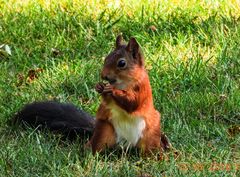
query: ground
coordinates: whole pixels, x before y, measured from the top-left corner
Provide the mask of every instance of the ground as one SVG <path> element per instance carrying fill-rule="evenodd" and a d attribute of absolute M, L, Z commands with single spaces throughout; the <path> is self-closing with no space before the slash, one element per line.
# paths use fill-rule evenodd
<path fill-rule="evenodd" d="M 240 54 L 240 2 L 236 0 L 186 1 L 132 1 L 119 0 L 113 1 L 101 0 L 58 0 L 49 1 L 37 0 L 0 0 L 0 45 L 5 44 L 0 50 L 0 145 L 0 176 L 145 176 L 240 176 L 240 170 Z M 174 148 L 171 152 L 164 154 L 164 161 L 158 161 L 153 158 L 147 158 L 139 157 L 136 153 L 123 150 L 104 153 L 100 155 L 92 156 L 90 152 L 83 150 L 83 144 L 87 141 L 80 139 L 74 142 L 62 141 L 59 136 L 46 132 L 38 132 L 30 128 L 25 130 L 20 127 L 10 126 L 7 122 L 25 104 L 33 101 L 54 99 L 63 102 L 70 102 L 94 115 L 99 104 L 100 99 L 98 94 L 94 91 L 95 84 L 100 81 L 99 73 L 102 66 L 104 57 L 113 49 L 116 36 L 121 33 L 127 41 L 132 36 L 136 37 L 142 48 L 145 55 L 145 61 L 150 77 L 153 93 L 155 106 L 162 113 L 162 128 L 171 141 Z"/>

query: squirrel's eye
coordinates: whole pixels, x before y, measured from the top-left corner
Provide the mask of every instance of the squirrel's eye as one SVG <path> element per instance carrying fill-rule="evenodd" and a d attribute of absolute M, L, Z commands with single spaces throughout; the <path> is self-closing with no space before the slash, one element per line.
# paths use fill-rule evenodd
<path fill-rule="evenodd" d="M 120 58 L 117 64 L 117 67 L 122 68 L 122 69 L 126 67 L 127 65 L 127 63 L 125 59 L 121 58 L 121 60 Z"/>

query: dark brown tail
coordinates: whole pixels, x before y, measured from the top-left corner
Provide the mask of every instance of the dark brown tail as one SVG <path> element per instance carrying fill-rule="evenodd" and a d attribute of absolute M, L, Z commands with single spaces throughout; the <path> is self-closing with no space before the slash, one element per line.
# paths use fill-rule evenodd
<path fill-rule="evenodd" d="M 36 102 L 29 104 L 25 105 L 23 109 L 17 113 L 13 120 L 13 124 L 21 123 L 26 124 L 29 126 L 40 129 L 41 128 L 46 128 L 52 131 L 60 133 L 66 135 L 70 138 L 73 138 L 77 136 L 91 136 L 93 132 L 95 126 L 95 122 L 94 117 L 80 109 L 71 104 L 66 104 L 53 101 L 44 101 L 42 102 Z"/>

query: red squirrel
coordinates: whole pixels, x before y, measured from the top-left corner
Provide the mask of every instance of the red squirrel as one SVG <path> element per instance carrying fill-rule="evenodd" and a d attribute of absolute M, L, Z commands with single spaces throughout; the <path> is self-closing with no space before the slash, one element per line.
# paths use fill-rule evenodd
<path fill-rule="evenodd" d="M 122 140 L 126 140 L 130 145 L 138 147 L 145 153 L 149 153 L 154 150 L 161 150 L 161 142 L 160 114 L 154 107 L 151 87 L 147 71 L 144 66 L 144 57 L 140 47 L 135 38 L 131 38 L 127 45 L 123 43 L 123 39 L 121 35 L 119 35 L 116 40 L 116 47 L 105 59 L 103 68 L 101 72 L 101 79 L 108 81 L 108 84 L 98 83 L 96 86 L 96 91 L 101 94 L 102 100 L 96 115 L 96 126 L 93 135 L 88 143 L 91 145 L 93 153 L 102 151 L 107 147 L 111 147 Z"/>
<path fill-rule="evenodd" d="M 31 103 L 26 105 L 14 116 L 13 123 L 24 122 L 33 127 L 40 128 L 45 127 L 55 132 L 63 134 L 71 139 L 77 136 L 91 136 L 90 141 L 86 144 L 91 147 L 94 154 L 102 151 L 107 147 L 111 147 L 122 140 L 126 140 L 129 145 L 138 147 L 146 154 L 156 150 L 168 150 L 171 146 L 166 136 L 161 132 L 160 121 L 160 113 L 154 107 L 151 88 L 147 71 L 144 66 L 144 57 L 140 47 L 135 38 L 131 38 L 127 45 L 124 44 L 122 36 L 118 36 L 116 40 L 116 47 L 105 59 L 103 68 L 101 74 L 102 79 L 108 81 L 108 84 L 98 83 L 95 90 L 101 95 L 102 99 L 95 118 L 87 113 L 71 104 L 61 103 L 53 101 L 44 101 Z"/>

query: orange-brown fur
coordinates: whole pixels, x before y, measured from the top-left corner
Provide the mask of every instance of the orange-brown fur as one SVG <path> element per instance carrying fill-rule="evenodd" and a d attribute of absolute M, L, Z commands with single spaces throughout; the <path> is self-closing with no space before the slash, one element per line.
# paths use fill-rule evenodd
<path fill-rule="evenodd" d="M 116 132 L 112 122 L 112 112 L 113 107 L 116 107 L 127 115 L 132 118 L 139 117 L 143 118 L 145 122 L 145 127 L 139 140 L 136 145 L 139 148 L 144 152 L 148 153 L 154 150 L 161 150 L 160 139 L 161 135 L 160 126 L 160 113 L 154 108 L 151 88 L 147 72 L 144 67 L 144 59 L 139 46 L 135 39 L 131 38 L 128 45 L 123 44 L 121 36 L 118 36 L 116 42 L 116 49 L 108 55 L 105 60 L 101 75 L 103 79 L 108 80 L 110 84 L 97 83 L 96 89 L 102 96 L 102 101 L 98 109 L 96 117 L 97 121 L 94 133 L 89 143 L 91 145 L 93 153 L 102 151 L 107 147 L 112 147 L 116 142 Z M 124 58 L 127 63 L 126 68 L 122 69 L 117 67 L 120 58 Z"/>

